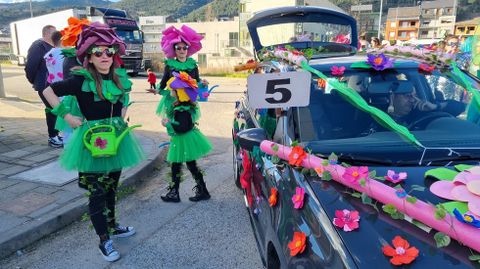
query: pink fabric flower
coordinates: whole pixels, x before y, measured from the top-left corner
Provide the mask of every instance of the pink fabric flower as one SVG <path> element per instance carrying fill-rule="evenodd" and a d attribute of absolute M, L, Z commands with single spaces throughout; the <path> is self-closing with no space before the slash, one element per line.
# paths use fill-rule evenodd
<path fill-rule="evenodd" d="M 47 81 L 49 84 L 52 83 L 53 79 L 55 78 L 54 74 L 49 74 L 47 80 Z"/>
<path fill-rule="evenodd" d="M 353 183 L 359 184 L 358 183 L 361 178 L 362 179 L 367 179 L 368 177 L 368 167 L 364 166 L 357 167 L 353 166 L 345 169 L 343 176 L 344 179 Z"/>
<path fill-rule="evenodd" d="M 339 66 L 341 67 L 335 66 L 333 66 L 329 69 L 331 70 L 331 74 L 334 76 L 343 76 L 345 69 L 346 69 L 345 66 Z"/>
<path fill-rule="evenodd" d="M 101 149 L 105 149 L 107 144 L 108 143 L 106 139 L 105 140 L 100 138 L 101 137 L 97 137 L 97 139 L 95 141 L 94 146 L 97 147 Z"/>
<path fill-rule="evenodd" d="M 336 210 L 335 212 L 335 216 L 336 216 L 333 220 L 333 224 L 338 227 L 343 229 L 345 232 L 349 232 L 359 228 L 359 223 L 358 223 L 360 218 L 359 213 L 358 211 L 350 211 L 346 209 L 342 210 Z"/>
<path fill-rule="evenodd" d="M 407 178 L 407 174 L 406 172 L 394 173 L 396 172 L 392 170 L 388 170 L 387 172 L 387 176 L 383 177 L 387 180 L 391 182 L 396 184 L 406 179 Z"/>
<path fill-rule="evenodd" d="M 305 190 L 304 189 L 300 187 L 296 187 L 296 193 L 297 194 L 293 195 L 292 200 L 294 204 L 294 208 L 297 209 L 299 209 L 303 207 L 304 201 Z"/>
<path fill-rule="evenodd" d="M 166 57 L 169 58 L 175 58 L 176 56 L 174 48 L 174 45 L 180 42 L 184 42 L 189 46 L 187 54 L 187 57 L 189 57 L 200 50 L 202 48 L 201 41 L 204 37 L 193 30 L 193 29 L 185 25 L 182 25 L 179 30 L 173 26 L 170 26 L 162 32 L 162 36 L 161 45 Z"/>

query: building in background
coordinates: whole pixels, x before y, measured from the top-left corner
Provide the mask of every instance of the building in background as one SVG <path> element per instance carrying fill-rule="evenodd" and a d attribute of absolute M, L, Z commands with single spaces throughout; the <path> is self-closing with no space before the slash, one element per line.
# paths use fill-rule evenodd
<path fill-rule="evenodd" d="M 148 16 L 146 17 L 139 17 L 140 27 L 144 34 L 144 54 L 148 54 L 161 53 L 162 51 L 160 43 L 162 36 L 162 32 L 166 27 L 166 16 Z"/>
<path fill-rule="evenodd" d="M 446 35 L 454 33 L 456 16 L 456 0 L 438 0 L 434 1 L 423 1 L 421 4 L 421 16 L 418 39 L 429 39 L 442 38 Z"/>
<path fill-rule="evenodd" d="M 240 47 L 241 47 L 249 51 L 253 51 L 253 47 L 246 23 L 254 14 L 260 11 L 277 7 L 290 6 L 314 6 L 325 7 L 344 12 L 339 7 L 326 0 L 260 0 L 240 0 L 239 21 L 240 24 L 239 29 L 239 37 Z M 292 35 L 294 33 L 283 33 Z"/>
<path fill-rule="evenodd" d="M 420 23 L 420 15 L 421 11 L 419 7 L 403 7 L 399 8 L 389 8 L 388 12 L 387 17 L 384 40 L 394 41 L 396 40 L 405 41 L 418 38 L 418 35 Z"/>
<path fill-rule="evenodd" d="M 478 28 L 479 30 L 480 21 L 480 17 L 478 17 L 471 20 L 466 21 L 456 22 L 455 27 L 455 35 L 460 36 L 470 36 L 474 35 L 477 30 Z"/>
<path fill-rule="evenodd" d="M 350 15 L 356 19 L 357 23 L 357 30 L 360 35 L 365 35 L 368 37 L 377 36 L 379 24 L 379 12 L 374 12 L 372 3 L 365 5 L 352 5 L 350 11 Z"/>
<path fill-rule="evenodd" d="M 199 69 L 208 70 L 205 72 L 232 72 L 232 67 L 240 62 L 244 62 L 252 57 L 250 53 L 239 47 L 239 17 L 235 17 L 231 20 L 227 20 L 203 22 L 168 23 L 167 22 L 166 27 L 174 26 L 178 28 L 185 24 L 204 36 L 202 43 L 203 49 L 191 57 L 198 61 Z"/>

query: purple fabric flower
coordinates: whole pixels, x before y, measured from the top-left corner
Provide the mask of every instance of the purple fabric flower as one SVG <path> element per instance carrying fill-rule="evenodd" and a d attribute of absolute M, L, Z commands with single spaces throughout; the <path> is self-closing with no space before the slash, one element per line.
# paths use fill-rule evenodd
<path fill-rule="evenodd" d="M 197 100 L 198 92 L 198 86 L 196 85 L 196 81 L 190 77 L 187 73 L 183 72 L 178 73 L 176 72 L 172 72 L 175 78 L 170 85 L 170 88 L 175 89 L 184 89 L 186 94 L 187 94 L 192 102 L 194 102 Z"/>
<path fill-rule="evenodd" d="M 374 70 L 381 71 L 388 68 L 392 68 L 393 66 L 394 60 L 385 56 L 382 52 L 381 54 L 376 55 L 372 54 L 368 54 L 367 64 L 370 64 Z"/>

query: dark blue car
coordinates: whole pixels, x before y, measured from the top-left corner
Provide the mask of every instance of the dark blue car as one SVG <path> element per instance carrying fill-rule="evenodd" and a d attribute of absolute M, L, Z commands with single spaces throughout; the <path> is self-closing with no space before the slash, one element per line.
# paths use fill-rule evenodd
<path fill-rule="evenodd" d="M 366 55 L 356 55 L 356 38 L 355 21 L 346 14 L 328 9 L 309 7 L 292 7 L 272 10 L 257 14 L 247 23 L 257 52 L 271 45 L 289 45 L 302 49 L 322 45 L 330 48 L 327 53 L 314 55 L 308 64 L 328 75 L 333 65 L 346 67 L 342 79 L 370 105 L 390 114 L 396 122 L 406 127 L 424 145 L 437 149 L 426 151 L 405 141 L 401 136 L 380 124 L 372 115 L 363 111 L 344 99 L 336 90 L 320 84 L 316 75 L 312 76 L 309 105 L 305 107 L 292 107 L 281 111 L 277 109 L 255 109 L 250 106 L 247 95 L 237 102 L 233 129 L 234 147 L 233 159 L 236 185 L 243 188 L 252 226 L 263 263 L 268 268 L 395 268 L 382 252 L 382 245 L 390 244 L 395 236 L 400 235 L 419 250 L 419 255 L 407 268 L 480 268 L 480 264 L 468 259 L 474 252 L 454 240 L 446 247 L 438 248 L 434 237 L 435 231 L 426 227 L 419 228 L 415 221 L 393 218 L 383 211 L 379 203 L 376 208 L 351 195 L 352 190 L 334 181 L 326 181 L 311 173 L 305 173 L 285 162 L 279 163 L 268 155 L 254 152 L 262 140 L 268 140 L 288 146 L 294 141 L 313 154 L 326 158 L 335 152 L 339 162 L 355 166 L 367 166 L 378 175 L 386 175 L 388 170 L 408 173 L 408 179 L 401 185 L 408 191 L 415 185 L 427 187 L 424 192 L 414 192 L 417 199 L 436 204 L 447 201 L 431 193 L 428 188 L 436 180 L 425 176 L 426 171 L 439 167 L 452 168 L 459 164 L 480 165 L 480 126 L 465 118 L 472 97 L 446 73 L 435 71 L 426 74 L 419 71 L 419 62 L 397 59 L 395 67 L 378 73 L 370 69 L 352 68 L 350 64 L 366 60 Z M 357 231 L 345 232 L 331 224 L 338 209 L 356 210 L 361 214 L 360 227 Z M 305 232 L 307 244 L 304 252 L 292 257 L 288 245 L 295 231 Z M 411 111 L 408 116 L 392 116 L 409 107 L 394 100 L 393 92 L 411 103 L 429 107 L 419 111 Z M 298 186 L 305 189 L 305 201 L 301 210 L 293 208 L 292 198 Z M 246 157 L 254 172 L 249 175 L 245 183 L 240 180 L 245 162 Z M 349 30 L 349 44 L 334 43 L 334 38 L 345 33 L 345 29 Z M 269 201 L 272 186 L 278 190 L 278 203 L 271 208 Z M 479 81 L 465 73 L 465 78 L 475 89 L 480 89 Z"/>

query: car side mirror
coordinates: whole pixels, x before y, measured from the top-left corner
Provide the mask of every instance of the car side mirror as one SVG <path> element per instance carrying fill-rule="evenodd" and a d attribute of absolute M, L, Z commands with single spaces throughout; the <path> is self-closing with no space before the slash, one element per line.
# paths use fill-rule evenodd
<path fill-rule="evenodd" d="M 267 139 L 266 131 L 262 128 L 250 128 L 252 129 L 247 129 L 240 131 L 237 135 L 240 147 L 248 151 L 252 151 L 255 146 L 259 147 L 262 141 Z"/>

